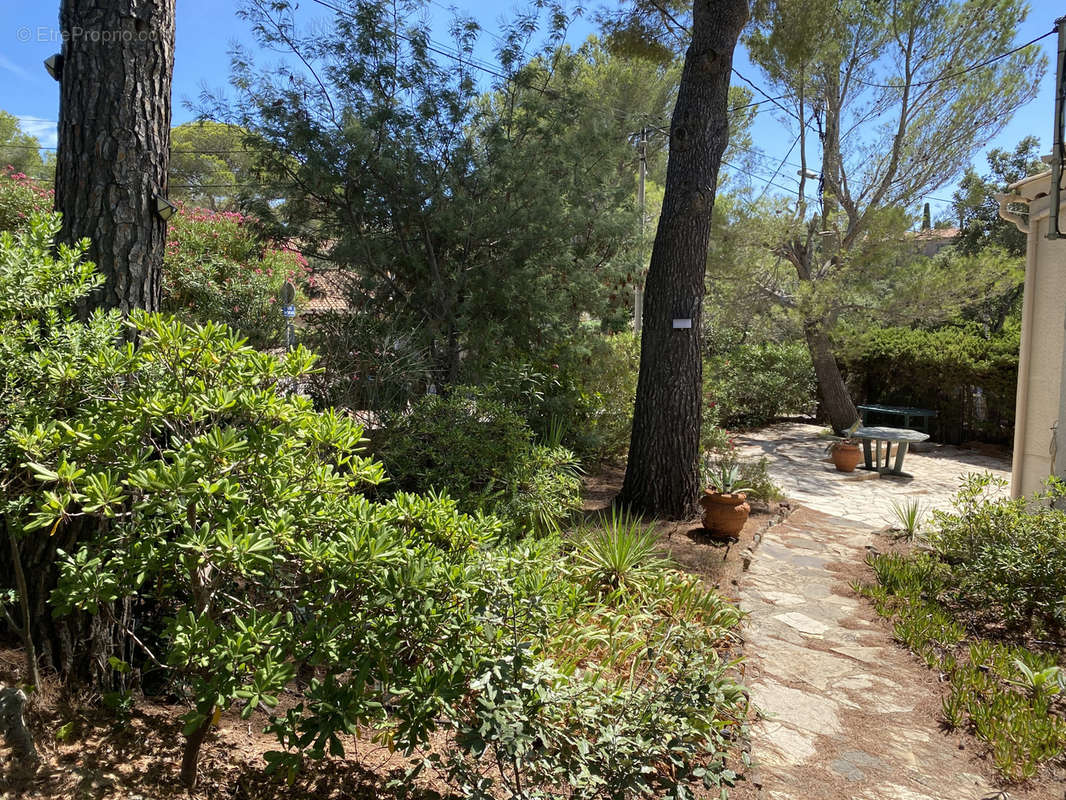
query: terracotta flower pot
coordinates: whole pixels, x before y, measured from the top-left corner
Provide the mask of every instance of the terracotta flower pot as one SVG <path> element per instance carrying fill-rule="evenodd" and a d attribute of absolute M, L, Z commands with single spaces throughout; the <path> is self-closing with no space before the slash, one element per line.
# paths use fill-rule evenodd
<path fill-rule="evenodd" d="M 837 470 L 843 472 L 853 472 L 858 464 L 863 460 L 863 454 L 860 448 L 857 444 L 847 444 L 842 443 L 834 445 L 831 455 L 834 464 Z"/>
<path fill-rule="evenodd" d="M 708 489 L 700 499 L 700 503 L 704 510 L 702 521 L 705 529 L 716 535 L 729 537 L 736 536 L 742 529 L 750 514 L 750 506 L 746 501 L 746 494 L 742 493 L 730 494 L 724 494 L 712 491 Z"/>

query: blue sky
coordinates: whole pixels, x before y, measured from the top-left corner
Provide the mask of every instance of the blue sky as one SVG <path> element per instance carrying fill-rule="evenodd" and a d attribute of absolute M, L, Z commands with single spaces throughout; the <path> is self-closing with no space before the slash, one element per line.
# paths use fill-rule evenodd
<path fill-rule="evenodd" d="M 41 62 L 61 47 L 55 35 L 59 3 L 41 0 L 31 3 L 0 0 L 0 108 L 21 117 L 24 129 L 38 136 L 45 145 L 55 145 L 55 122 L 58 112 L 58 85 L 46 73 Z M 236 17 L 234 0 L 178 0 L 174 82 L 174 124 L 195 118 L 184 101 L 195 101 L 204 86 L 214 89 L 225 88 L 229 72 L 229 49 L 234 42 L 252 43 L 248 27 Z M 1038 97 L 1018 113 L 989 147 L 1012 147 L 1022 136 L 1037 134 L 1046 153 L 1050 148 L 1054 101 L 1052 68 L 1042 81 Z M 479 58 L 492 61 L 490 33 L 499 30 L 500 19 L 513 7 L 488 0 L 431 0 L 429 8 L 438 41 L 447 41 L 448 6 L 478 20 L 484 30 Z M 757 116 L 752 135 L 756 145 L 765 154 L 756 170 L 766 178 L 772 174 L 793 140 L 785 126 L 769 109 Z M 1019 28 L 1016 43 L 1024 43 L 1051 29 L 1055 17 L 1065 12 L 1061 0 L 1030 0 L 1031 14 Z M 759 72 L 748 60 L 743 48 L 737 50 L 734 66 L 746 76 L 761 85 Z M 570 28 L 570 41 L 579 42 L 594 30 L 590 19 L 577 20 Z M 785 165 L 773 182 L 793 186 L 795 168 Z M 304 1 L 301 15 L 324 18 L 329 12 Z M 1047 37 L 1040 44 L 1053 66 L 1055 37 Z M 937 197 L 950 197 L 950 185 L 936 192 Z M 278 57 L 263 53 L 262 63 L 269 63 Z M 759 189 L 762 183 L 756 176 L 751 182 Z M 980 170 L 984 168 L 983 158 L 978 156 Z"/>

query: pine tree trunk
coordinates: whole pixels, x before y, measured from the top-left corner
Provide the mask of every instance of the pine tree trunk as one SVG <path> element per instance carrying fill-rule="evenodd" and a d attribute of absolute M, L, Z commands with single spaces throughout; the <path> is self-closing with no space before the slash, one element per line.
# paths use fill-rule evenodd
<path fill-rule="evenodd" d="M 682 519 L 695 513 L 699 484 L 698 462 L 702 405 L 701 312 L 712 213 L 721 158 L 728 141 L 728 92 L 733 50 L 748 13 L 747 0 L 694 0 L 692 40 L 688 49 L 670 130 L 670 148 L 663 205 L 645 287 L 640 366 L 628 463 L 619 503 L 637 512 Z M 674 319 L 690 320 L 691 328 L 673 328 Z"/>
<path fill-rule="evenodd" d="M 816 323 L 810 322 L 805 325 L 805 335 L 814 366 L 818 384 L 818 390 L 823 412 L 836 432 L 844 432 L 860 418 L 846 386 L 828 336 Z"/>
<path fill-rule="evenodd" d="M 62 0 L 59 23 L 66 39 L 63 47 L 56 175 L 56 208 L 63 216 L 59 242 L 71 243 L 86 237 L 92 242 L 88 253 L 107 283 L 91 297 L 85 311 L 99 307 L 120 309 L 124 314 L 135 308 L 159 310 L 160 275 L 165 245 L 166 225 L 156 210 L 156 197 L 166 197 L 175 23 L 175 0 Z"/>

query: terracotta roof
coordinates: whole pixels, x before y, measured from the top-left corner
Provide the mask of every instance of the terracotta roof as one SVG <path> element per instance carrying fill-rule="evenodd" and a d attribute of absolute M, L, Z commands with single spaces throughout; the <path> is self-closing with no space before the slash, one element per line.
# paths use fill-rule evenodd
<path fill-rule="evenodd" d="M 302 314 L 316 314 L 331 311 L 346 311 L 349 307 L 350 288 L 357 277 L 352 273 L 341 270 L 332 270 L 327 272 L 318 272 L 313 275 L 314 285 L 314 294 L 309 301 Z"/>
<path fill-rule="evenodd" d="M 918 239 L 933 239 L 948 240 L 957 238 L 960 233 L 960 229 L 956 227 L 950 227 L 948 228 L 932 228 L 925 230 L 921 230 L 914 233 L 914 237 Z"/>

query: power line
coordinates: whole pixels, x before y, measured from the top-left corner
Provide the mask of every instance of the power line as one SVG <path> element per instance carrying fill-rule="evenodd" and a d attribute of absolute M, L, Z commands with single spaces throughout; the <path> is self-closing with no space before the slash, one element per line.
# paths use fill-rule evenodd
<path fill-rule="evenodd" d="M 884 84 L 866 82 L 856 78 L 856 82 L 862 85 L 873 88 L 902 89 L 906 86 L 917 87 L 931 85 L 946 80 L 957 78 L 997 62 L 1034 44 L 1050 36 L 1057 34 L 1057 28 L 1053 28 L 1051 31 L 1039 36 L 1024 44 L 955 72 L 947 73 L 932 79 L 910 83 Z"/>

